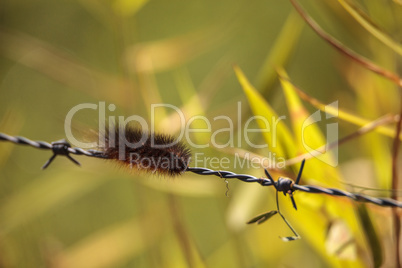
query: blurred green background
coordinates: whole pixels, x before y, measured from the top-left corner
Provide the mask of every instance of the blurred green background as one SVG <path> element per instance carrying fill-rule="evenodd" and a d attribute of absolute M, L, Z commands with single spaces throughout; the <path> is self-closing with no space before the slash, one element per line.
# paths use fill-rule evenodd
<path fill-rule="evenodd" d="M 166 103 L 181 107 L 187 116 L 204 115 L 209 119 L 221 114 L 236 119 L 237 102 L 241 101 L 245 118 L 251 114 L 250 104 L 232 69 L 235 63 L 278 115 L 287 115 L 286 126 L 291 127 L 286 99 L 276 76 L 275 67 L 284 67 L 293 82 L 310 95 L 325 103 L 339 100 L 339 108 L 372 121 L 385 114 L 398 114 L 399 96 L 395 85 L 357 65 L 337 52 L 307 27 L 288 1 L 262 0 L 251 1 L 171 0 L 116 0 L 42 1 L 1 0 L 0 5 L 0 132 L 51 142 L 65 137 L 64 119 L 70 109 L 78 104 L 103 102 L 116 105 L 116 110 L 107 112 L 107 116 L 126 116 L 137 114 L 149 120 L 151 103 Z M 286 244 L 277 237 L 292 235 L 279 216 L 259 226 L 246 224 L 253 216 L 276 208 L 274 189 L 229 180 L 228 198 L 225 180 L 219 178 L 189 174 L 173 179 L 130 172 L 113 163 L 76 156 L 83 166 L 79 168 L 60 156 L 45 172 L 39 169 L 50 156 L 50 152 L 0 142 L 0 267 L 297 267 L 301 264 L 311 267 L 371 266 L 380 256 L 385 264 L 393 264 L 393 247 L 390 210 L 368 205 L 368 216 L 355 204 L 341 198 L 296 194 L 300 209 L 295 213 L 287 199 L 281 198 L 284 213 L 303 238 Z M 319 161 L 307 161 L 305 183 L 348 188 L 343 182 L 369 187 L 389 189 L 391 184 L 391 138 L 376 132 L 351 141 L 339 149 L 339 167 L 332 168 Z M 308 12 L 321 26 L 347 46 L 389 70 L 400 70 L 401 55 L 361 26 L 338 1 L 306 1 L 300 1 Z M 399 43 L 402 39 L 402 9 L 399 1 L 369 0 L 352 2 L 383 32 Z M 96 111 L 86 110 L 76 115 L 72 121 L 74 137 L 94 142 L 99 119 Z M 168 111 L 159 111 L 156 118 L 159 131 L 175 134 L 178 130 L 177 119 Z M 209 156 L 234 157 L 226 151 L 209 148 L 192 150 Z M 345 136 L 359 127 L 339 119 L 339 137 Z M 263 169 L 238 169 L 234 172 L 263 176 Z M 266 156 L 269 150 L 249 148 L 244 142 L 241 149 Z M 288 159 L 304 152 L 294 147 L 294 155 L 282 155 Z M 258 144 L 264 143 L 263 136 L 257 134 L 253 137 Z M 200 135 L 192 137 L 200 143 L 210 138 Z M 317 109 L 305 103 L 305 110 L 313 113 Z M 368 192 L 374 195 L 389 196 L 389 192 Z M 329 173 L 336 181 L 324 183 Z M 373 225 L 374 231 L 363 224 L 367 221 Z M 295 174 L 296 168 L 287 170 L 287 174 Z M 216 123 L 213 130 L 222 126 Z"/>

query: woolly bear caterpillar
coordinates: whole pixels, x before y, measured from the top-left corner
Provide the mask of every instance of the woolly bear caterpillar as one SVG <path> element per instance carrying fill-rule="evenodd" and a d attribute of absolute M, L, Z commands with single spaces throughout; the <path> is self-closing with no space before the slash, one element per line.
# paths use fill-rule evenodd
<path fill-rule="evenodd" d="M 103 153 L 106 159 L 113 159 L 126 166 L 142 171 L 171 176 L 175 176 L 180 175 L 186 171 L 191 158 L 191 153 L 188 147 L 183 143 L 168 135 L 145 132 L 138 128 L 130 126 L 124 127 L 115 127 L 107 129 L 105 133 L 102 132 L 104 144 L 100 145 L 103 147 Z"/>

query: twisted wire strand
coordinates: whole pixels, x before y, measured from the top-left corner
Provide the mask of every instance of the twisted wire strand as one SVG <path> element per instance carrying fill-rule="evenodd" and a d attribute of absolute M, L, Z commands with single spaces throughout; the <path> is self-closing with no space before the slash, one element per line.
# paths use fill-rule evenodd
<path fill-rule="evenodd" d="M 3 133 L 0 133 L 0 140 L 12 142 L 17 144 L 28 145 L 40 149 L 48 149 L 50 150 L 54 147 L 49 143 L 41 141 L 33 141 L 28 139 L 24 137 L 16 136 L 10 136 Z"/>
<path fill-rule="evenodd" d="M 397 207 L 402 208 L 402 202 L 393 199 L 387 198 L 378 198 L 365 195 L 357 193 L 352 193 L 344 191 L 339 189 L 331 188 L 325 188 L 317 186 L 305 185 L 301 185 L 295 184 L 291 187 L 295 190 L 299 190 L 304 192 L 311 193 L 325 194 L 333 196 L 347 197 L 355 201 L 372 203 L 380 206 L 391 207 Z"/>
<path fill-rule="evenodd" d="M 214 175 L 222 178 L 229 179 L 236 179 L 240 180 L 244 182 L 250 182 L 248 183 L 255 182 L 259 183 L 263 186 L 271 186 L 273 185 L 271 181 L 267 179 L 263 178 L 259 178 L 246 174 L 238 174 L 228 171 L 217 171 L 206 168 L 192 167 L 188 167 L 186 171 L 192 172 L 199 175 Z"/>
<path fill-rule="evenodd" d="M 188 167 L 186 171 L 201 175 L 213 175 L 227 179 L 237 179 L 249 183 L 257 182 L 263 186 L 274 186 L 279 191 L 286 193 L 292 192 L 297 190 L 309 193 L 321 194 L 325 194 L 333 196 L 347 197 L 355 201 L 372 203 L 373 204 L 386 207 L 397 207 L 402 208 L 402 202 L 388 198 L 378 198 L 356 193 L 351 193 L 338 189 L 307 185 L 299 185 L 287 178 L 281 178 L 275 182 L 269 179 L 263 178 L 259 178 L 246 174 L 238 174 L 228 171 L 217 171 L 206 168 L 192 167 Z M 42 141 L 33 141 L 24 137 L 16 136 L 10 136 L 0 132 L 0 141 L 7 141 L 17 144 L 28 145 L 40 149 L 52 150 L 54 154 L 53 158 L 57 155 L 61 155 L 69 157 L 69 153 L 77 155 L 81 155 L 103 159 L 107 158 L 102 151 L 90 150 L 85 150 L 81 148 L 71 148 L 69 143 L 65 140 L 49 143 Z M 64 145 L 63 150 L 60 150 L 60 144 Z M 282 185 L 288 185 L 285 187 Z"/>
<path fill-rule="evenodd" d="M 10 136 L 6 134 L 2 133 L 0 133 L 0 140 L 7 141 L 17 144 L 26 145 L 28 145 L 35 148 L 42 149 L 50 150 L 54 150 L 56 144 L 64 141 L 67 146 L 67 144 L 69 145 L 67 141 L 62 140 L 62 141 L 50 143 L 42 141 L 35 141 L 28 139 L 24 137 L 16 136 Z M 94 150 L 85 150 L 81 148 L 73 147 L 75 148 L 69 147 L 67 149 L 69 154 L 70 153 L 76 155 L 83 155 L 91 157 L 104 158 L 105 158 L 103 152 Z"/>
<path fill-rule="evenodd" d="M 402 208 L 402 202 L 395 200 L 387 198 L 376 198 L 361 194 L 347 192 L 339 189 L 331 188 L 326 188 L 317 186 L 305 185 L 300 185 L 293 183 L 290 189 L 294 191 L 297 190 L 309 193 L 321 194 L 325 194 L 333 196 L 347 197 L 355 201 L 372 203 L 380 206 L 393 207 L 398 207 Z M 259 178 L 249 175 L 241 174 L 237 174 L 232 172 L 226 171 L 217 171 L 205 168 L 199 168 L 191 167 L 186 170 L 200 175 L 213 175 L 227 179 L 238 179 L 244 182 L 256 182 L 264 186 L 273 186 L 273 184 L 270 180 L 263 178 Z M 284 183 L 291 179 L 282 178 Z M 286 192 L 286 189 L 281 190 L 279 187 L 278 191 Z"/>

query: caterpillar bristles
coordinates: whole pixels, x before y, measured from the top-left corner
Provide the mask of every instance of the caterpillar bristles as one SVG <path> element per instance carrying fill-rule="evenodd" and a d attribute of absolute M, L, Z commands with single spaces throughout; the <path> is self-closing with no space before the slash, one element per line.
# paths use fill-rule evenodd
<path fill-rule="evenodd" d="M 191 158 L 191 153 L 187 146 L 173 137 L 165 134 L 161 134 L 151 133 L 143 131 L 139 128 L 130 126 L 124 127 L 114 127 L 107 129 L 103 134 L 103 144 L 102 145 L 105 158 L 115 160 L 129 168 L 161 175 L 175 176 L 180 175 L 186 171 Z"/>

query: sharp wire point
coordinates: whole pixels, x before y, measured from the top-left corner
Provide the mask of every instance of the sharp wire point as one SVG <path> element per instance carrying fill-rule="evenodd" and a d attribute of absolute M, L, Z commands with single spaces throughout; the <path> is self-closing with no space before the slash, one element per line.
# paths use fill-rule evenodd
<path fill-rule="evenodd" d="M 266 175 L 270 181 L 271 183 L 275 188 L 277 191 L 277 186 L 275 182 L 270 174 L 267 169 L 264 169 L 264 171 Z"/>
<path fill-rule="evenodd" d="M 295 200 L 293 196 L 293 193 L 292 195 L 291 193 L 290 198 L 292 202 L 292 204 L 295 210 L 297 210 L 297 206 Z"/>
<path fill-rule="evenodd" d="M 298 175 L 295 183 L 298 184 L 299 184 L 299 182 L 301 178 L 305 162 L 305 159 L 303 159 L 301 163 L 301 167 L 300 167 Z"/>
<path fill-rule="evenodd" d="M 52 163 L 56 156 L 56 154 L 53 154 L 49 160 L 47 160 L 47 161 L 42 167 L 43 171 L 45 169 Z"/>
<path fill-rule="evenodd" d="M 270 174 L 267 169 L 264 169 L 266 175 L 269 179 L 273 181 L 273 179 L 271 175 Z"/>
<path fill-rule="evenodd" d="M 81 166 L 80 162 L 76 160 L 68 154 L 65 156 L 72 161 L 74 163 L 79 166 Z"/>

